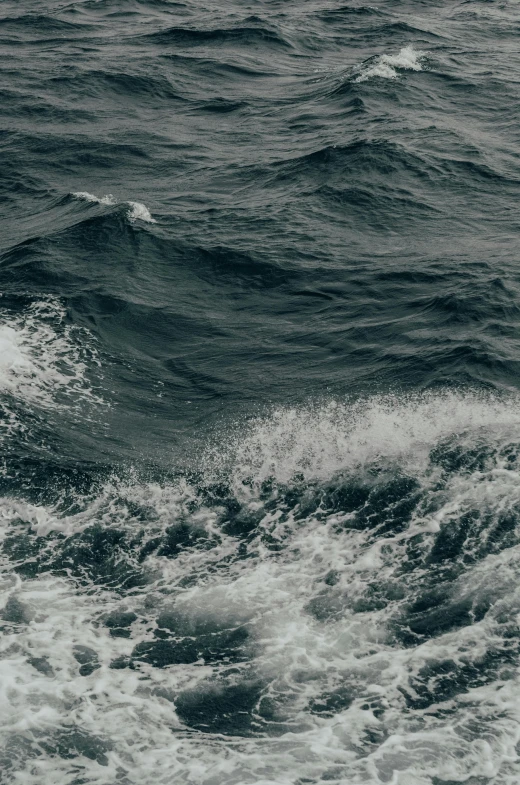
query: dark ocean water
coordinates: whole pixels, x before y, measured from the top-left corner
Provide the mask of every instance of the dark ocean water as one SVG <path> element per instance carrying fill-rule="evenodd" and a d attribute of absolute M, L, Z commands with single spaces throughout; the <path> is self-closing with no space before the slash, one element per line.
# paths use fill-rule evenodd
<path fill-rule="evenodd" d="M 510 0 L 382 0 L 376 6 L 345 0 L 186 0 L 1 0 L 0 200 L 0 782 L 15 785 L 514 785 L 520 781 L 520 89 L 519 4 Z"/>

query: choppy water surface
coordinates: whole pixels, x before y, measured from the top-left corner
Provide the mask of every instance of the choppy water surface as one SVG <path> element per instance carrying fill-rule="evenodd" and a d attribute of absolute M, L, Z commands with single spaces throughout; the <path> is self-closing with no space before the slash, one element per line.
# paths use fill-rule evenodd
<path fill-rule="evenodd" d="M 520 658 L 519 129 L 520 69 L 518 4 L 512 1 L 384 0 L 377 5 L 336 0 L 229 2 L 149 0 L 4 0 L 0 9 L 2 147 L 0 263 L 0 780 L 11 785 L 383 785 L 515 785 L 520 779 Z"/>

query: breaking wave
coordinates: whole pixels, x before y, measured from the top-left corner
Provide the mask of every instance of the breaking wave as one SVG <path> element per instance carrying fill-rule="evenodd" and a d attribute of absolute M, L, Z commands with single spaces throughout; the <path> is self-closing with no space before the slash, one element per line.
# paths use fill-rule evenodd
<path fill-rule="evenodd" d="M 72 763 L 91 781 L 129 780 L 274 783 L 290 781 L 388 783 L 398 775 L 401 782 L 466 781 L 485 774 L 512 783 L 518 723 L 516 670 L 520 661 L 518 570 L 520 562 L 520 404 L 517 398 L 441 393 L 402 399 L 391 397 L 278 411 L 245 427 L 238 425 L 220 449 L 228 468 L 210 468 L 217 449 L 207 451 L 204 472 L 150 481 L 134 476 L 92 482 L 82 494 L 55 489 L 55 501 L 5 492 L 1 505 L 4 572 L 2 609 L 3 763 L 35 784 L 43 774 L 65 784 Z"/>
<path fill-rule="evenodd" d="M 128 217 L 130 221 L 140 220 L 149 223 L 156 223 L 156 221 L 151 215 L 147 207 L 141 203 L 133 201 L 128 201 Z M 112 206 L 119 203 L 112 194 L 108 194 L 102 197 L 98 197 L 88 192 L 75 192 L 71 194 L 76 198 L 88 202 Z"/>
<path fill-rule="evenodd" d="M 426 52 L 416 51 L 412 45 L 405 46 L 395 55 L 380 55 L 365 62 L 359 69 L 359 73 L 354 80 L 356 82 L 363 82 L 376 77 L 386 79 L 396 79 L 401 71 L 423 71 L 424 60 L 427 54 Z"/>

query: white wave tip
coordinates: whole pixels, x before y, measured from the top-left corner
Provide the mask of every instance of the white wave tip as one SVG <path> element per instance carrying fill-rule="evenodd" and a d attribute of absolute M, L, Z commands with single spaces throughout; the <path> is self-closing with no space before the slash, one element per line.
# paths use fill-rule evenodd
<path fill-rule="evenodd" d="M 108 194 L 102 197 L 98 197 L 88 192 L 73 192 L 72 196 L 78 199 L 94 203 L 97 203 L 105 205 L 113 205 L 117 204 L 117 200 L 113 196 L 112 194 Z"/>
<path fill-rule="evenodd" d="M 130 208 L 128 216 L 131 221 L 139 220 L 150 223 L 156 223 L 156 221 L 151 215 L 149 211 L 145 205 L 139 202 L 127 201 Z"/>
<path fill-rule="evenodd" d="M 139 220 L 150 223 L 156 223 L 156 221 L 151 215 L 147 207 L 141 203 L 133 201 L 127 201 L 129 208 L 128 215 L 129 221 Z M 73 192 L 72 196 L 78 199 L 92 203 L 96 203 L 106 205 L 115 205 L 118 203 L 112 194 L 108 194 L 102 197 L 98 197 L 88 192 Z"/>
<path fill-rule="evenodd" d="M 374 77 L 390 79 L 395 79 L 398 75 L 398 70 L 405 70 L 422 71 L 422 60 L 426 56 L 426 52 L 417 51 L 410 45 L 404 47 L 395 55 L 388 55 L 384 54 L 378 57 L 363 69 L 354 81 L 357 82 L 362 82 Z"/>

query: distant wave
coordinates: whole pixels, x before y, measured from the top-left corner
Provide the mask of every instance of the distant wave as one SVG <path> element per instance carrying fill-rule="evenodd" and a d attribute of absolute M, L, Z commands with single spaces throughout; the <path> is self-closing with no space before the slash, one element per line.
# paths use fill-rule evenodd
<path fill-rule="evenodd" d="M 127 201 L 129 208 L 127 215 L 130 221 L 140 220 L 149 223 L 156 223 L 156 221 L 151 215 L 147 207 L 142 203 L 134 201 Z M 71 196 L 84 201 L 106 205 L 117 205 L 119 202 L 110 193 L 100 198 L 88 192 L 73 192 Z"/>
<path fill-rule="evenodd" d="M 81 70 L 75 69 L 69 73 L 52 76 L 47 83 L 51 89 L 58 89 L 62 95 L 70 94 L 70 91 L 81 93 L 84 97 L 91 96 L 106 100 L 109 94 L 123 99 L 138 102 L 148 101 L 153 102 L 159 99 L 172 100 L 183 100 L 182 96 L 175 92 L 169 80 L 165 77 L 147 75 L 135 73 L 111 73 L 98 69 Z"/>
<path fill-rule="evenodd" d="M 411 70 L 412 71 L 422 71 L 424 59 L 427 53 L 415 50 L 412 45 L 405 46 L 395 55 L 390 55 L 384 54 L 368 61 L 361 66 L 359 74 L 354 80 L 356 82 L 363 82 L 376 77 L 387 79 L 396 79 L 401 71 Z"/>
<path fill-rule="evenodd" d="M 275 45 L 290 48 L 291 44 L 278 33 L 263 26 L 244 26 L 210 29 L 202 29 L 178 27 L 171 27 L 142 37 L 141 39 L 166 44 L 195 45 L 205 43 L 223 44 L 228 43 L 240 43 L 246 45 L 256 43 L 260 43 L 264 45 Z"/>
<path fill-rule="evenodd" d="M 43 38 L 46 32 L 62 32 L 70 35 L 76 31 L 82 31 L 87 25 L 68 22 L 51 16 L 40 14 L 25 14 L 18 16 L 7 16 L 0 20 L 0 30 L 6 28 L 10 29 L 31 30 L 36 30 Z"/>
<path fill-rule="evenodd" d="M 351 21 L 352 17 L 370 17 L 383 15 L 382 10 L 373 5 L 353 6 L 343 5 L 337 8 L 329 8 L 317 11 L 316 14 L 320 19 L 326 22 L 330 22 L 336 24 L 343 20 Z"/>
<path fill-rule="evenodd" d="M 109 205 L 114 205 L 118 203 L 110 193 L 102 197 L 98 197 L 88 192 L 75 192 L 71 194 L 75 197 L 75 198 L 94 203 Z"/>

